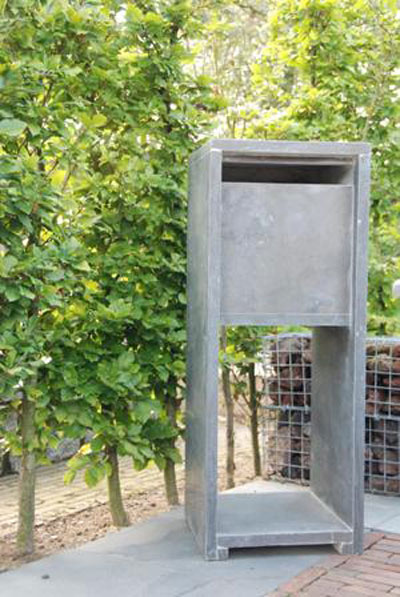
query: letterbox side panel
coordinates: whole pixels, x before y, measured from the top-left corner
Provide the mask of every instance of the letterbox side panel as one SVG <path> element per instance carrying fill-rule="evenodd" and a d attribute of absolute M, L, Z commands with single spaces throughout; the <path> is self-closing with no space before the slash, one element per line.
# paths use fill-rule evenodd
<path fill-rule="evenodd" d="M 352 528 L 354 523 L 353 510 L 354 474 L 354 438 L 356 421 L 354 415 L 354 381 L 352 371 L 354 364 L 354 348 L 351 328 L 316 328 L 313 332 L 312 344 L 313 354 L 312 383 L 311 487 L 318 497 Z"/>
<path fill-rule="evenodd" d="M 353 285 L 354 289 L 353 296 L 355 349 L 354 395 L 355 440 L 354 475 L 354 518 L 355 550 L 361 552 L 363 548 L 364 508 L 364 469 L 365 457 L 364 453 L 365 435 L 365 375 L 366 359 L 365 348 L 367 313 L 368 275 L 368 238 L 369 216 L 370 166 L 370 152 L 359 154 L 355 171 L 355 186 L 357 194 L 355 221 L 354 261 L 356 265 L 353 274 Z"/>
<path fill-rule="evenodd" d="M 220 189 L 221 165 L 221 155 L 219 151 L 213 150 L 197 160 L 191 162 L 189 182 L 188 233 L 188 274 L 187 285 L 188 299 L 187 322 L 187 386 L 186 469 L 186 494 L 185 501 L 187 522 L 195 536 L 200 549 L 206 557 L 212 559 L 218 556 L 216 548 L 217 417 L 218 370 L 219 268 L 218 264 Z"/>
<path fill-rule="evenodd" d="M 243 183 L 222 183 L 221 317 L 224 323 L 270 324 L 278 322 L 282 324 L 301 323 L 332 325 L 348 324 L 351 311 L 352 241 L 353 231 L 353 187 L 346 185 Z"/>
<path fill-rule="evenodd" d="M 365 362 L 365 341 L 367 277 L 368 200 L 369 188 L 369 156 L 361 155 L 355 174 L 354 245 L 352 291 L 352 324 L 349 329 L 315 329 L 313 337 L 312 425 L 311 485 L 315 493 L 353 529 L 354 535 L 352 550 L 356 552 L 362 551 L 363 541 L 364 459 Z"/>

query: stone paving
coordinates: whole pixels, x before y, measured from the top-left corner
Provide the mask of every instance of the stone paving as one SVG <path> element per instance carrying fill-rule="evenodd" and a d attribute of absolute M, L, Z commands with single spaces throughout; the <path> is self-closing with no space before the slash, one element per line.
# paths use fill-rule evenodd
<path fill-rule="evenodd" d="M 273 597 L 303 596 L 312 597 L 359 597 L 363 596 L 380 597 L 386 597 L 400 595 L 400 535 L 379 533 L 368 533 L 365 542 L 366 551 L 360 556 L 348 556 L 332 555 L 317 565 L 305 571 L 269 595 Z"/>
<path fill-rule="evenodd" d="M 193 540 L 184 528 L 180 511 L 156 518 L 147 523 L 150 527 L 135 525 L 126 531 L 127 549 L 131 550 L 137 536 L 144 532 L 142 547 L 129 564 L 129 570 L 146 545 L 147 527 L 160 535 L 156 542 L 167 553 L 172 553 L 171 560 L 177 564 L 176 574 L 158 596 L 149 585 L 152 575 L 143 570 L 143 590 L 137 594 L 144 597 L 179 596 L 183 594 L 194 597 L 225 596 L 223 589 L 226 582 L 226 595 L 255 597 L 269 595 L 276 597 L 302 596 L 321 597 L 400 596 L 400 534 L 396 534 L 400 529 L 400 498 L 366 495 L 366 526 L 382 530 L 366 536 L 366 550 L 362 556 L 323 555 L 332 552 L 326 548 L 261 550 L 234 550 L 230 558 L 229 575 L 225 576 L 226 567 L 204 563 L 193 546 Z M 82 476 L 78 476 L 72 485 L 64 486 L 63 481 L 66 465 L 62 463 L 38 470 L 37 511 L 37 523 L 41 523 L 107 502 L 106 486 L 104 482 L 92 490 L 87 489 Z M 77 557 L 80 563 L 81 554 L 94 549 L 103 542 L 108 554 L 111 542 L 126 534 L 113 534 L 80 550 L 64 552 L 23 567 L 16 571 L 1 575 L 0 596 L 18 596 L 17 586 L 21 583 L 21 595 L 26 594 L 25 582 L 32 583 L 32 570 L 46 570 L 49 564 L 60 561 L 62 570 L 66 559 Z M 14 476 L 0 479 L 0 539 L 15 529 L 16 519 L 18 477 Z M 133 471 L 130 459 L 121 459 L 121 480 L 124 496 L 141 489 L 145 490 L 162 484 L 162 474 L 154 467 L 141 472 Z M 181 573 L 181 566 L 163 526 L 172 518 L 187 546 L 193 567 L 187 582 L 188 593 L 175 592 L 175 585 Z M 53 586 L 44 594 L 40 579 L 48 576 L 38 574 L 37 590 L 29 593 L 32 597 L 59 594 L 60 587 L 65 586 L 65 595 L 71 594 L 67 581 L 75 576 L 63 575 L 60 571 L 59 586 Z M 238 434 L 238 454 L 244 459 L 248 442 L 247 429 L 243 427 L 243 433 Z M 209 576 L 210 588 L 191 591 L 192 581 Z M 83 584 L 73 588 L 77 597 L 92 597 L 91 591 L 86 592 L 87 585 Z M 177 466 L 178 481 L 183 478 L 183 466 Z M 223 466 L 224 449 L 220 449 L 220 466 Z M 138 561 L 138 569 L 132 577 L 137 578 L 141 568 Z M 239 562 L 243 563 L 243 570 L 236 569 Z M 170 543 L 164 545 L 164 534 Z M 113 569 L 115 569 L 115 558 L 113 554 Z M 232 582 L 226 579 L 232 574 Z M 96 570 L 101 563 L 96 561 Z M 273 589 L 283 583 L 278 589 Z"/>
<path fill-rule="evenodd" d="M 310 567 L 315 566 L 333 552 L 332 548 L 320 546 L 285 548 L 261 548 L 234 550 L 227 561 L 205 562 L 197 548 L 191 534 L 185 525 L 183 508 L 179 507 L 145 521 L 106 535 L 102 538 L 75 549 L 61 551 L 52 555 L 0 574 L 0 597 L 239 597 L 262 597 L 268 592 Z"/>

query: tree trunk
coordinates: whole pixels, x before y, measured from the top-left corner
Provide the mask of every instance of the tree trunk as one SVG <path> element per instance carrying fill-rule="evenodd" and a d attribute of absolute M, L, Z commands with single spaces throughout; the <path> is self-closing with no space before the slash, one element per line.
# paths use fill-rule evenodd
<path fill-rule="evenodd" d="M 248 369 L 249 384 L 250 404 L 250 421 L 252 444 L 254 472 L 256 476 L 261 476 L 261 463 L 259 442 L 258 429 L 258 405 L 256 384 L 255 371 L 255 364 L 250 362 Z"/>
<path fill-rule="evenodd" d="M 34 553 L 34 533 L 35 511 L 35 483 L 36 479 L 35 460 L 35 454 L 32 447 L 32 443 L 35 435 L 35 403 L 27 398 L 25 391 L 22 398 L 21 415 L 21 438 L 22 442 L 21 465 L 19 476 L 18 526 L 16 543 L 18 556 L 22 556 Z"/>
<path fill-rule="evenodd" d="M 129 518 L 124 508 L 121 491 L 117 450 L 115 446 L 106 446 L 106 453 L 108 461 L 111 466 L 111 472 L 107 479 L 108 492 L 109 506 L 112 518 L 113 524 L 118 527 L 129 526 L 130 522 Z"/>
<path fill-rule="evenodd" d="M 179 496 L 177 487 L 176 478 L 175 463 L 171 460 L 167 458 L 166 465 L 164 471 L 164 479 L 166 495 L 167 501 L 170 506 L 179 505 Z"/>
<path fill-rule="evenodd" d="M 164 473 L 164 481 L 167 501 L 169 505 L 174 506 L 179 504 L 179 496 L 176 479 L 176 475 L 175 462 L 172 460 L 167 458 Z M 167 397 L 166 406 L 167 415 L 172 426 L 175 428 L 177 427 L 177 403 L 175 399 Z M 175 448 L 175 438 L 171 438 L 169 441 L 171 448 Z"/>
<path fill-rule="evenodd" d="M 222 367 L 222 386 L 226 409 L 226 447 L 227 451 L 226 458 L 226 486 L 229 489 L 235 486 L 234 475 L 235 468 L 234 455 L 234 403 L 232 395 L 230 379 L 230 370 L 228 366 L 224 365 Z M 227 347 L 226 328 L 222 326 L 221 331 L 221 343 L 223 351 L 225 352 Z"/>

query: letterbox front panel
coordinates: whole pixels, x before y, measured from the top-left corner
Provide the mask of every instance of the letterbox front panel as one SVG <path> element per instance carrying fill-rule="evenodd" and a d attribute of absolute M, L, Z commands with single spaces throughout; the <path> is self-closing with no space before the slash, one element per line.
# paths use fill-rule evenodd
<path fill-rule="evenodd" d="M 349 325 L 351 309 L 352 239 L 353 235 L 353 187 L 348 185 L 314 184 L 229 183 L 222 183 L 221 310 L 221 321 L 225 324 L 264 324 Z"/>

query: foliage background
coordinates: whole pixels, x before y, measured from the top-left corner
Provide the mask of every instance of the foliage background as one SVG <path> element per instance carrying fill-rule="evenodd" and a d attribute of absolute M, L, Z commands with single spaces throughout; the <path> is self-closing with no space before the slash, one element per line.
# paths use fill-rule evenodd
<path fill-rule="evenodd" d="M 46 447 L 64 436 L 79 438 L 83 447 L 70 463 L 68 481 L 83 467 L 89 486 L 117 472 L 117 455 L 129 455 L 138 469 L 153 461 L 165 471 L 166 492 L 171 503 L 177 499 L 173 465 L 181 459 L 175 443 L 185 427 L 183 416 L 185 345 L 186 178 L 189 154 L 210 136 L 371 142 L 373 153 L 370 241 L 369 332 L 400 335 L 400 312 L 391 296 L 392 281 L 400 275 L 400 22 L 398 4 L 392 0 L 245 0 L 134 0 L 1 0 L 0 7 L 0 436 L 5 449 L 45 462 Z M 225 364 L 242 366 L 251 373 L 259 341 L 253 330 L 229 330 Z M 10 416 L 17 416 L 17 426 L 9 427 Z"/>

